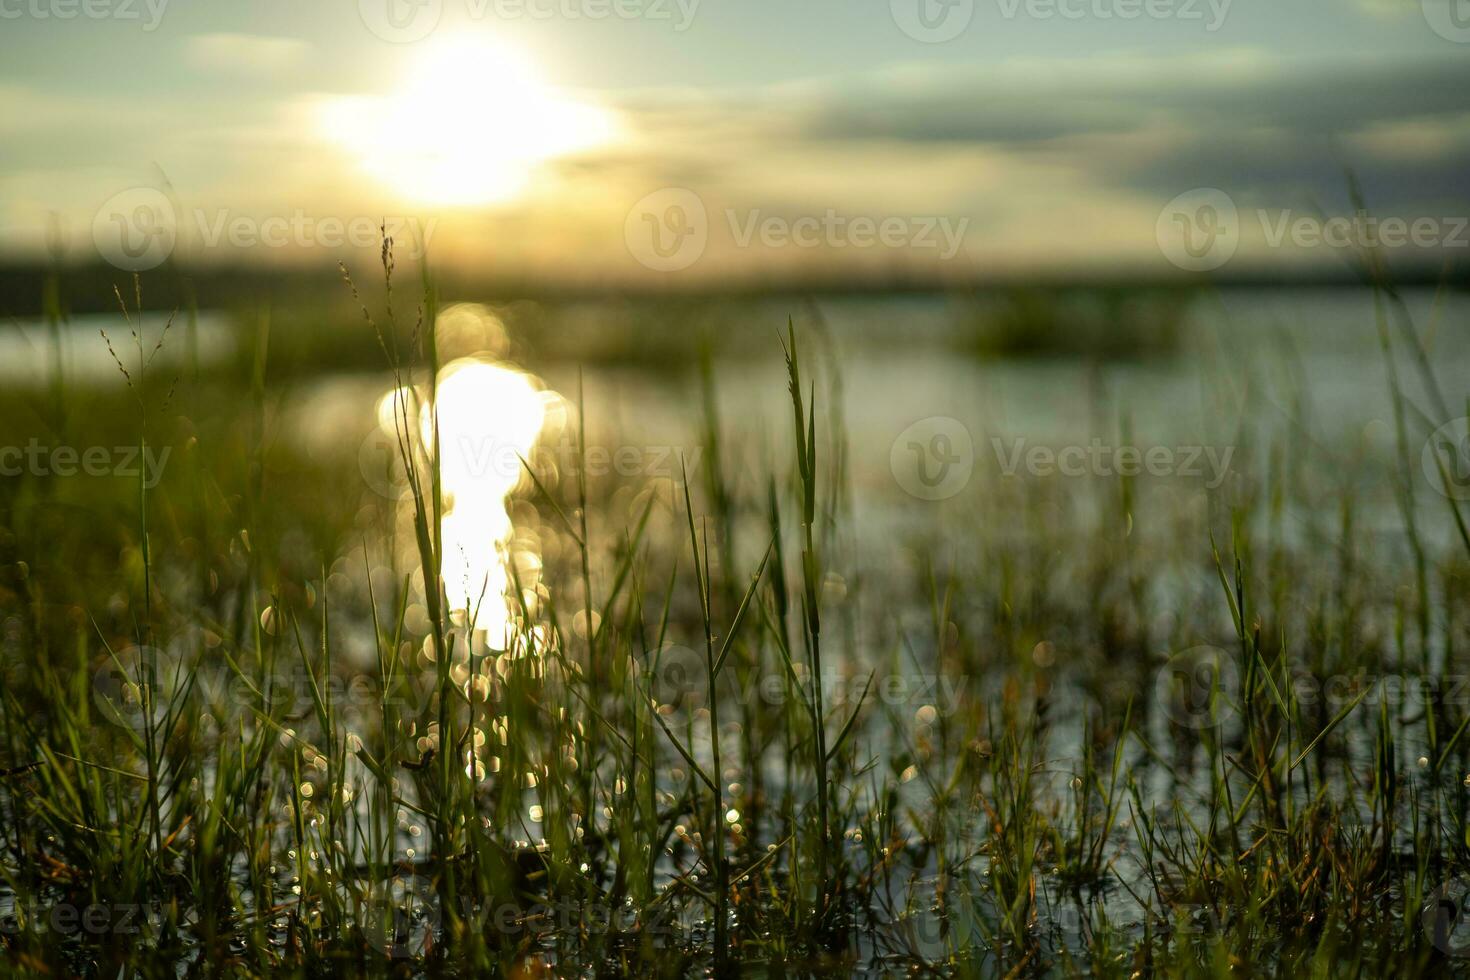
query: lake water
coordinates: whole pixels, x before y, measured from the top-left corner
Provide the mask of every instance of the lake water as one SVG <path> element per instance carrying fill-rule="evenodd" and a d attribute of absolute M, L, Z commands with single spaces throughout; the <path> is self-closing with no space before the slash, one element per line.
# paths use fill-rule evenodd
<path fill-rule="evenodd" d="M 47 322 L 37 319 L 0 321 L 0 381 L 13 386 L 44 386 L 54 376 L 59 357 L 64 379 L 89 385 L 107 385 L 124 383 L 107 342 L 130 370 L 139 360 L 137 337 L 143 337 L 143 355 L 147 357 L 167 328 L 167 340 L 152 363 L 159 369 L 184 366 L 196 357 L 203 365 L 224 359 L 235 349 L 234 327 L 229 317 L 219 312 L 201 312 L 193 323 L 185 313 L 172 317 L 162 313 L 145 312 L 132 323 L 137 335 L 120 313 L 77 315 L 54 331 Z"/>
<path fill-rule="evenodd" d="M 721 360 L 717 373 L 718 405 L 733 438 L 733 480 L 768 469 L 762 458 L 787 446 L 791 419 L 779 343 L 789 314 L 801 323 L 814 309 L 826 323 L 830 347 L 809 327 L 800 334 L 808 377 L 816 376 L 821 414 L 837 396 L 858 515 L 899 522 L 932 518 L 897 470 L 919 462 L 926 447 L 961 454 L 972 471 L 964 486 L 1010 475 L 1071 447 L 1094 448 L 1082 465 L 1089 471 L 1117 469 L 1117 450 L 1125 445 L 1154 450 L 1168 467 L 1198 471 L 1200 485 L 1218 484 L 1217 474 L 1246 462 L 1241 443 L 1305 440 L 1320 454 L 1321 477 L 1351 485 L 1394 521 L 1384 465 L 1394 460 L 1394 418 L 1373 293 L 1362 288 L 1228 290 L 1200 294 L 1190 303 L 1179 351 L 1168 356 L 1097 360 L 1077 357 L 984 358 L 959 349 L 953 341 L 962 310 L 950 296 L 930 295 L 824 297 L 808 303 L 784 298 L 736 301 L 747 336 L 738 344 L 745 356 Z M 629 361 L 582 366 L 565 359 L 527 366 L 567 409 L 582 378 L 592 467 L 612 476 L 674 476 L 681 456 L 698 463 L 702 414 L 698 370 L 640 370 Z M 325 363 L 319 380 L 295 386 L 285 405 L 288 437 L 310 453 L 338 453 L 373 437 L 388 373 L 336 373 Z M 1405 305 L 1425 340 L 1451 418 L 1463 415 L 1470 391 L 1469 295 L 1416 289 L 1405 294 Z M 136 342 L 118 314 L 76 316 L 58 332 L 67 384 L 122 384 L 102 330 L 127 365 L 138 358 Z M 217 311 L 176 318 L 156 363 L 162 369 L 224 361 L 242 344 L 230 316 Z M 45 386 L 58 357 L 49 326 L 33 319 L 0 328 L 0 379 L 15 386 Z M 1392 324 L 1399 382 L 1427 415 L 1436 415 L 1419 371 Z M 565 463 L 571 453 L 569 427 L 546 433 L 542 452 Z M 141 322 L 145 354 L 164 330 L 166 316 L 146 313 Z M 570 316 L 596 323 L 599 305 L 582 303 Z M 963 488 L 938 487 L 939 497 L 963 499 Z M 1414 447 L 1428 429 L 1411 418 Z"/>

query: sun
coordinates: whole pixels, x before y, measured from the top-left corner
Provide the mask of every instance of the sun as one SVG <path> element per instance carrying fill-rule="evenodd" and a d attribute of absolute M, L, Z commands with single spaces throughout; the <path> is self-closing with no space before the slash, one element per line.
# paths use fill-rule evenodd
<path fill-rule="evenodd" d="M 615 131 L 613 115 L 603 108 L 569 99 L 548 85 L 527 56 L 483 37 L 460 37 L 432 45 L 412 67 L 397 90 L 387 96 L 334 98 L 323 106 L 321 124 L 328 138 L 358 158 L 367 174 L 414 202 L 435 205 L 483 205 L 511 201 L 522 194 L 538 167 L 550 160 L 609 142 Z"/>

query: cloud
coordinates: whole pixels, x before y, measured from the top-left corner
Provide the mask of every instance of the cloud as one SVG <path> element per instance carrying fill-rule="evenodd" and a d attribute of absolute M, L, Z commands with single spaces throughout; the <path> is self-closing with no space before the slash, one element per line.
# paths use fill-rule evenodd
<path fill-rule="evenodd" d="M 980 269 L 1082 267 L 1088 263 L 1161 260 L 1154 225 L 1164 204 L 1191 187 L 1220 187 L 1248 214 L 1264 208 L 1348 212 L 1345 171 L 1351 167 L 1380 215 L 1462 214 L 1470 193 L 1470 62 L 1432 57 L 1282 57 L 1258 48 L 1195 53 L 1091 54 L 1068 59 L 1011 57 L 989 63 L 893 64 L 855 74 L 725 88 L 648 89 L 599 94 L 621 123 L 619 139 L 545 162 L 516 199 L 486 211 L 446 209 L 435 238 L 437 255 L 483 264 L 637 273 L 622 239 L 632 204 L 661 187 L 689 187 L 708 207 L 712 229 L 707 271 L 822 261 L 853 263 L 894 261 L 891 252 L 778 253 L 731 247 L 729 227 L 751 216 L 796 218 L 833 209 L 845 215 L 964 217 L 970 232 L 964 255 Z M 251 96 L 225 103 L 205 88 L 183 88 L 155 101 L 109 91 L 68 98 L 15 84 L 0 87 L 0 134 L 27 137 L 0 141 L 11 238 L 18 226 L 43 228 L 47 209 L 74 206 L 73 227 L 90 228 L 90 208 L 121 188 L 147 181 L 121 168 L 157 159 L 189 206 L 275 214 L 426 214 L 329 139 L 314 108 L 333 96 L 286 95 L 251 86 Z M 279 39 L 207 34 L 190 40 L 190 57 L 237 71 L 307 62 L 310 51 Z"/>
<path fill-rule="evenodd" d="M 187 59 L 193 67 L 206 70 L 223 70 L 232 72 L 263 73 L 279 71 L 302 63 L 310 50 L 310 45 L 298 39 L 234 33 L 212 33 L 188 37 L 186 51 Z"/>
<path fill-rule="evenodd" d="M 968 257 L 985 269 L 1069 266 L 1125 261 L 1161 262 L 1154 230 L 1161 207 L 1185 190 L 1219 186 L 1249 215 L 1260 210 L 1350 214 L 1347 172 L 1355 173 L 1375 214 L 1405 217 L 1461 214 L 1470 195 L 1470 109 L 1462 96 L 1470 80 L 1470 64 L 1460 59 L 1282 58 L 1243 48 L 1200 55 L 1105 55 L 1068 59 L 1011 59 L 992 65 L 898 65 L 852 77 L 832 77 L 721 91 L 627 93 L 616 104 L 634 138 L 564 169 L 563 178 L 633 201 L 659 187 L 685 187 L 699 194 L 719 227 L 729 213 L 794 217 L 833 208 L 845 214 L 965 216 L 969 221 Z M 719 261 L 756 264 L 769 257 L 733 252 Z M 1248 239 L 1243 254 L 1261 244 Z"/>
<path fill-rule="evenodd" d="M 1337 134 L 1382 121 L 1466 112 L 1465 90 L 1470 84 L 1470 61 L 1460 58 L 1406 60 L 1362 58 L 1284 62 L 1243 51 L 1203 57 L 1145 57 L 1007 61 L 991 68 L 933 69 L 902 74 L 900 84 L 882 73 L 859 85 L 828 85 L 789 105 L 806 137 L 819 140 L 896 140 L 917 143 L 972 142 L 1021 144 L 1093 133 L 1146 131 L 1162 124 L 1186 126 L 1202 131 L 1281 128 L 1303 135 Z"/>
<path fill-rule="evenodd" d="M 1367 185 L 1394 206 L 1470 192 L 1470 114 L 1463 94 L 1470 86 L 1470 62 L 1462 58 L 1402 59 L 1366 57 L 1283 60 L 1249 48 L 1198 55 L 1104 55 L 1067 59 L 1011 59 L 989 66 L 900 65 L 854 78 L 825 78 L 691 99 L 632 98 L 622 107 L 668 169 L 707 171 L 721 163 L 726 182 L 740 182 L 765 169 L 765 161 L 805 154 L 830 185 L 856 173 L 871 172 L 874 190 L 933 185 L 895 178 L 895 173 L 933 173 L 943 159 L 986 162 L 987 171 L 1014 176 L 1041 169 L 1067 184 L 1058 191 L 1106 190 L 1168 197 L 1193 186 L 1221 186 L 1260 200 L 1330 195 L 1345 187 L 1344 169 L 1358 168 Z M 1005 195 L 978 167 L 970 172 L 972 186 Z"/>

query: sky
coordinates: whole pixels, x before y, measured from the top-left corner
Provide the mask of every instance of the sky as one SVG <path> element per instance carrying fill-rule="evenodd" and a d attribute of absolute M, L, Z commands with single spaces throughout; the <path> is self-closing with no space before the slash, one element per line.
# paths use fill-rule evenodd
<path fill-rule="evenodd" d="M 172 257 L 191 262 L 333 263 L 345 254 L 372 252 L 377 225 L 387 223 L 406 261 L 426 250 L 434 263 L 485 274 L 678 282 L 809 274 L 863 276 L 877 272 L 956 276 L 1130 270 L 1157 274 L 1336 264 L 1364 242 L 1439 262 L 1470 253 L 1470 0 L 329 0 L 232 3 L 179 0 L 0 0 L 0 253 L 29 258 L 57 248 L 69 259 L 145 269 Z M 1354 216 L 1347 171 L 1361 182 L 1371 217 Z"/>

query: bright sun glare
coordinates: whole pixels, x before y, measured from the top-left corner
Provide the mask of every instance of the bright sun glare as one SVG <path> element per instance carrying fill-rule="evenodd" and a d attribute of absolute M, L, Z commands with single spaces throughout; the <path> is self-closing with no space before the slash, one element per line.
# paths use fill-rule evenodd
<path fill-rule="evenodd" d="M 476 628 L 484 631 L 492 642 L 501 642 L 510 623 L 511 561 L 523 565 L 539 561 L 534 553 L 513 550 L 510 500 L 525 478 L 522 460 L 530 458 L 548 418 L 548 409 L 559 403 L 559 396 L 541 389 L 527 374 L 484 356 L 471 356 L 454 361 L 440 371 L 437 392 L 439 474 L 446 508 L 441 525 L 443 554 L 442 583 L 451 611 L 473 611 Z M 398 389 L 386 393 L 377 404 L 377 423 L 396 449 L 405 420 L 396 413 L 416 414 L 420 432 L 415 433 L 420 448 L 436 446 L 434 413 L 419 393 Z"/>
<path fill-rule="evenodd" d="M 547 85 L 528 58 L 486 39 L 462 37 L 430 47 L 393 94 L 380 97 L 343 97 L 325 104 L 322 121 L 326 136 L 357 156 L 368 174 L 415 202 L 443 205 L 477 205 L 503 202 L 521 195 L 537 167 L 551 159 L 606 143 L 614 133 L 613 117 L 602 108 L 570 100 Z"/>

